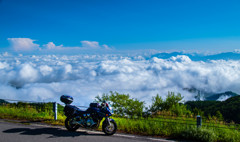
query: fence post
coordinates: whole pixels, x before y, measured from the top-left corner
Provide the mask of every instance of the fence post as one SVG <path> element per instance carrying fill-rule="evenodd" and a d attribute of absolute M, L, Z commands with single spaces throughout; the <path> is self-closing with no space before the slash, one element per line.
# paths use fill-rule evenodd
<path fill-rule="evenodd" d="M 200 115 L 197 115 L 197 128 L 200 128 L 202 125 L 202 119 Z"/>
<path fill-rule="evenodd" d="M 54 116 L 54 120 L 57 120 L 57 102 L 54 102 L 53 105 Z"/>

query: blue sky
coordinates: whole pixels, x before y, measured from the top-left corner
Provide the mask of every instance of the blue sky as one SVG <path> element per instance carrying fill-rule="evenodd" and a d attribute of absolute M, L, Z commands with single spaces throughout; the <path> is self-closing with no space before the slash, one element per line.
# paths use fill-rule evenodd
<path fill-rule="evenodd" d="M 11 38 L 29 38 L 41 48 L 50 42 L 57 46 L 72 47 L 78 47 L 82 46 L 82 41 L 94 41 L 102 46 L 106 45 L 119 50 L 129 49 L 133 50 L 138 49 L 177 50 L 192 50 L 201 51 L 205 50 L 214 51 L 232 51 L 240 48 L 240 14 L 239 1 L 213 0 L 203 0 L 199 1 L 195 0 L 107 0 L 0 0 L 0 49 L 6 49 L 10 48 Z"/>

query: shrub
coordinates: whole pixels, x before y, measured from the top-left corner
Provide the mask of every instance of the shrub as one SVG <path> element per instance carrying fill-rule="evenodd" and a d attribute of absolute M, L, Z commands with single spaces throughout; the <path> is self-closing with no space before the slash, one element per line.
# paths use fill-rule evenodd
<path fill-rule="evenodd" d="M 240 140 L 240 135 L 239 131 L 235 130 L 223 129 L 219 129 L 218 131 L 217 129 L 217 133 L 218 141 L 223 142 L 239 142 Z"/>
<path fill-rule="evenodd" d="M 188 128 L 190 129 L 183 130 L 180 135 L 182 135 L 180 136 L 184 139 L 193 140 L 205 142 L 212 142 L 217 141 L 217 136 L 213 130 L 212 129 L 198 128 Z"/>

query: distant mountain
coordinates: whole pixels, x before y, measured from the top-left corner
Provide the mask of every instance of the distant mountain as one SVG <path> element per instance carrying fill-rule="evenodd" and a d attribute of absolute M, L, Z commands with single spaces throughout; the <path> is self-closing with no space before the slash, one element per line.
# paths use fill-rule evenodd
<path fill-rule="evenodd" d="M 188 56 L 191 60 L 195 61 L 199 61 L 216 60 L 240 60 L 240 53 L 238 52 L 227 52 L 218 54 L 210 55 L 204 55 L 195 53 L 191 54 L 192 53 L 175 52 L 170 52 L 172 53 L 159 53 L 151 56 L 151 58 L 155 57 L 163 59 L 168 59 L 172 57 L 172 56 L 183 55 Z"/>
<path fill-rule="evenodd" d="M 7 104 L 10 103 L 2 99 L 0 99 L 0 105 L 5 104 Z"/>
<path fill-rule="evenodd" d="M 219 59 L 226 60 L 240 60 L 240 54 L 235 52 L 225 52 L 227 53 L 222 53 L 213 55 L 205 56 L 205 61 L 206 59 L 211 60 L 221 60 Z"/>
<path fill-rule="evenodd" d="M 199 90 L 195 88 L 184 88 L 182 89 L 191 93 L 196 94 L 195 97 L 196 100 L 199 101 L 204 101 L 202 100 L 209 101 L 223 101 L 228 100 L 226 99 L 233 97 L 238 96 L 240 95 L 231 91 L 227 91 L 222 93 L 211 93 L 204 91 Z"/>
<path fill-rule="evenodd" d="M 151 56 L 151 58 L 155 57 L 163 59 L 168 59 L 172 57 L 172 56 L 183 55 L 187 56 L 191 59 L 193 59 L 195 55 L 196 56 L 198 55 L 196 54 L 191 54 L 180 52 L 172 52 L 170 53 L 159 53 Z"/>
<path fill-rule="evenodd" d="M 233 92 L 229 91 L 226 92 L 212 95 L 208 97 L 206 97 L 206 100 L 215 100 L 216 102 L 216 100 L 220 101 L 225 100 L 232 97 L 239 96 L 239 95 Z"/>

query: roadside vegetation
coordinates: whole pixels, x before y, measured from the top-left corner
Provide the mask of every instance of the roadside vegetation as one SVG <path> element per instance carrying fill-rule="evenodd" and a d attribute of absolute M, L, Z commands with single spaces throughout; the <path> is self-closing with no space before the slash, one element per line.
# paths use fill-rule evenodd
<path fill-rule="evenodd" d="M 15 103 L 5 103 L 7 102 L 0 104 L 0 118 L 3 119 L 15 119 L 20 120 L 35 121 L 44 122 L 50 124 L 58 125 L 62 125 L 65 123 L 63 123 L 65 119 L 66 118 L 61 110 L 63 110 L 63 107 L 59 105 L 58 104 L 58 109 L 60 110 L 58 114 L 58 120 L 56 121 L 54 121 L 53 104 L 51 103 L 25 103 L 21 102 Z"/>
<path fill-rule="evenodd" d="M 238 142 L 240 138 L 239 126 L 233 121 L 230 123 L 226 124 L 225 117 L 221 112 L 224 107 L 220 107 L 220 109 L 215 109 L 214 113 L 207 113 L 203 112 L 208 108 L 202 109 L 197 107 L 199 102 L 182 103 L 183 98 L 180 94 L 176 94 L 172 92 L 168 93 L 167 97 L 164 101 L 159 94 L 153 97 L 151 106 L 146 107 L 144 102 L 130 97 L 128 94 L 120 94 L 116 92 L 111 92 L 108 94 L 104 94 L 101 96 L 96 96 L 96 102 L 106 101 L 109 102 L 114 109 L 114 114 L 113 118 L 117 123 L 119 131 L 128 133 L 145 135 L 166 137 L 178 139 L 211 142 Z M 53 103 L 25 103 L 21 102 L 15 103 L 9 103 L 3 100 L 0 100 L 0 118 L 10 119 L 15 119 L 35 121 L 39 121 L 51 124 L 60 125 L 64 124 L 65 117 L 63 113 L 63 106 L 58 105 L 58 120 L 54 122 Z M 217 106 L 222 103 L 225 104 L 237 104 L 236 101 L 240 97 L 234 97 L 229 99 L 234 102 L 232 103 L 228 100 L 225 102 L 216 102 Z M 196 115 L 201 115 L 203 119 L 202 126 L 197 129 L 196 120 Z M 229 121 L 228 117 L 227 121 Z"/>

